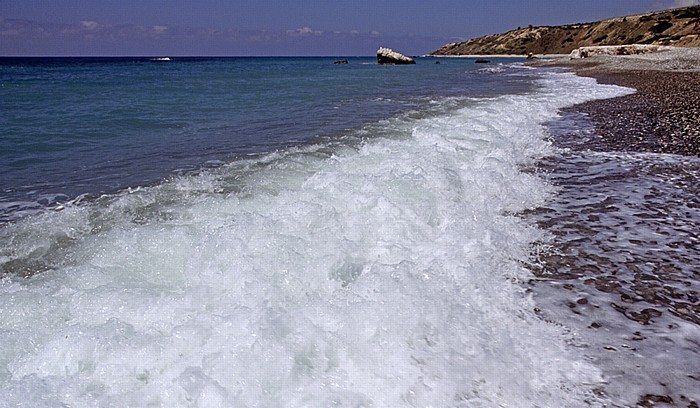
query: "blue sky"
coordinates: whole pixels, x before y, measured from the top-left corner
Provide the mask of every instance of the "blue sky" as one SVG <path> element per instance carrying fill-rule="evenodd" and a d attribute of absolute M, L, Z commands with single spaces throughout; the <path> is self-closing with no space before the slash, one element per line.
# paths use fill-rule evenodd
<path fill-rule="evenodd" d="M 552 25 L 592 21 L 618 16 L 700 4 L 699 0 L 422 0 L 177 0 L 0 0 L 0 55 L 348 55 L 372 55 L 379 46 L 389 46 L 407 54 L 416 55 L 433 51 L 446 43 L 501 32 L 527 25 Z"/>

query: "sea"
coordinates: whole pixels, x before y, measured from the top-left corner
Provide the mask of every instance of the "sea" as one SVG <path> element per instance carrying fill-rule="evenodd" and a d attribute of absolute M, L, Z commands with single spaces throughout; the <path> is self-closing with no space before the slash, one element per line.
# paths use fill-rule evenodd
<path fill-rule="evenodd" d="M 552 142 L 557 134 L 571 134 L 585 128 L 588 119 L 561 113 L 574 104 L 635 92 L 554 68 L 532 68 L 517 59 L 493 59 L 485 65 L 468 58 L 417 58 L 416 65 L 382 66 L 370 57 L 348 58 L 348 64 L 334 64 L 340 58 L 0 58 L 0 396 L 0 407 L 570 407 L 634 406 L 641 394 L 660 395 L 655 374 L 626 375 L 608 353 L 607 335 L 555 308 L 570 296 L 570 289 L 536 284 L 532 268 L 556 234 L 528 211 L 589 202 L 581 193 L 564 201 L 558 180 L 582 176 L 601 155 L 576 155 Z M 697 338 L 697 326 L 680 319 L 680 327 L 654 350 Z M 653 369 L 688 363 L 688 354 L 667 353 Z M 621 332 L 638 331 L 636 320 L 610 318 Z M 636 159 L 607 155 L 607 170 Z M 689 384 L 683 398 L 697 398 Z"/>

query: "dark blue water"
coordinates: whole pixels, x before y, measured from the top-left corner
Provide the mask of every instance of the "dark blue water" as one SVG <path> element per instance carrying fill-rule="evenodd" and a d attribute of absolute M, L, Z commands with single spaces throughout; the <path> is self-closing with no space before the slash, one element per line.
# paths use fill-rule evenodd
<path fill-rule="evenodd" d="M 529 84 L 513 76 L 497 75 L 470 59 L 447 59 L 436 65 L 433 59 L 421 59 L 415 66 L 379 66 L 370 58 L 351 58 L 348 65 L 333 65 L 334 58 L 176 58 L 166 61 L 150 58 L 0 58 L 0 221 L 12 219 L 22 213 L 72 199 L 81 194 L 100 194 L 155 182 L 174 173 L 191 172 L 203 167 L 214 166 L 239 155 L 271 151 L 320 137 L 333 137 L 342 131 L 424 105 L 432 99 L 445 96 L 478 97 L 523 91 Z"/>

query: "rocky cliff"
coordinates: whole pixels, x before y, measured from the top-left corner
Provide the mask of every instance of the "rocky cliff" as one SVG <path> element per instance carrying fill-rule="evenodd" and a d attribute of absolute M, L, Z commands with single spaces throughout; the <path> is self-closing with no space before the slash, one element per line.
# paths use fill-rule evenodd
<path fill-rule="evenodd" d="M 680 47 L 700 47 L 700 6 L 688 7 L 658 12 L 609 19 L 597 22 L 566 25 L 519 28 L 505 33 L 475 38 L 465 42 L 446 44 L 431 55 L 473 55 L 534 54 L 566 54 L 579 47 L 586 46 L 641 44 L 670 45 Z"/>

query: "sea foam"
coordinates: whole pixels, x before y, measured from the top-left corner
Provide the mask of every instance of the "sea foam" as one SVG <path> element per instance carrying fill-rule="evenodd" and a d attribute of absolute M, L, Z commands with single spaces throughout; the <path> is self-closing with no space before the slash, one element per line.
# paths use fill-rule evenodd
<path fill-rule="evenodd" d="M 63 211 L 30 218 L 0 231 L 10 242 L 3 250 L 3 262 L 13 262 L 30 276 L 25 280 L 6 275 L 0 286 L 0 391 L 7 406 L 291 406 L 463 407 L 603 405 L 593 391 L 603 382 L 600 371 L 565 343 L 571 335 L 563 327 L 540 320 L 522 283 L 530 274 L 522 265 L 541 232 L 513 214 L 543 203 L 554 191 L 542 178 L 523 169 L 551 151 L 543 123 L 556 117 L 557 108 L 590 99 L 615 96 L 628 92 L 622 88 L 596 85 L 592 79 L 545 73 L 533 93 L 464 101 L 464 107 L 433 115 L 403 115 L 368 125 L 348 136 L 351 142 L 312 145 L 239 160 L 203 174 L 179 177 L 155 186 L 65 207 Z"/>

